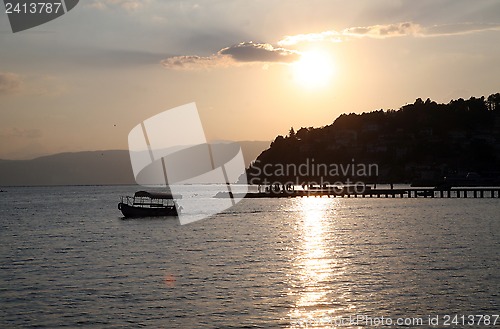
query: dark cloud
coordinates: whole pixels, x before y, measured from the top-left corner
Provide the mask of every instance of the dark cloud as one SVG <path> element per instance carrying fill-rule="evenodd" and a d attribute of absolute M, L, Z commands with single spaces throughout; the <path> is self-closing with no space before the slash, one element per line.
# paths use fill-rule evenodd
<path fill-rule="evenodd" d="M 13 93 L 19 91 L 22 87 L 22 80 L 19 75 L 12 73 L 8 73 L 0 72 L 0 95 Z"/>
<path fill-rule="evenodd" d="M 242 42 L 242 43 L 222 49 L 215 54 L 211 56 L 204 57 L 200 56 L 175 56 L 164 59 L 161 63 L 164 67 L 172 69 L 195 69 L 200 68 L 223 67 L 259 62 L 268 63 L 291 63 L 297 61 L 300 57 L 300 53 L 294 50 L 290 50 L 283 48 L 277 48 L 270 44 L 249 42 Z"/>
<path fill-rule="evenodd" d="M 300 54 L 296 51 L 280 48 L 276 48 L 269 44 L 265 44 L 249 42 L 244 42 L 234 46 L 225 48 L 219 51 L 219 55 L 230 55 L 235 61 L 242 62 L 270 62 L 289 63 L 297 61 L 300 57 Z"/>

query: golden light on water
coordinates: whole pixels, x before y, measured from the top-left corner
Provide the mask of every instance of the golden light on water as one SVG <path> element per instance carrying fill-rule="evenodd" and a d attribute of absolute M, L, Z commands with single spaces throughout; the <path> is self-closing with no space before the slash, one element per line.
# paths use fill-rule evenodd
<path fill-rule="evenodd" d="M 332 199 L 320 198 L 303 198 L 299 200 L 303 219 L 301 227 L 302 245 L 300 252 L 296 260 L 296 265 L 298 268 L 299 283 L 302 291 L 298 294 L 294 309 L 291 315 L 291 319 L 297 319 L 297 323 L 330 315 L 331 311 L 328 306 L 329 302 L 327 296 L 328 289 L 325 287 L 331 275 L 331 270 L 328 262 L 325 261 L 327 254 L 325 236 L 326 211 Z"/>
<path fill-rule="evenodd" d="M 311 50 L 303 53 L 300 60 L 293 65 L 294 78 L 297 83 L 309 89 L 313 89 L 327 86 L 330 83 L 335 72 L 335 65 L 332 55 L 322 50 Z"/>
<path fill-rule="evenodd" d="M 337 257 L 343 251 L 336 246 L 335 239 L 335 222 L 332 209 L 337 200 L 326 198 L 298 198 L 297 205 L 300 209 L 302 221 L 298 223 L 297 229 L 301 238 L 301 247 L 297 252 L 294 264 L 297 278 L 295 285 L 295 304 L 289 314 L 291 322 L 291 328 L 332 328 L 332 319 L 350 310 L 350 302 L 344 291 L 335 292 L 332 288 L 337 278 L 343 278 L 346 274 L 346 261 Z"/>

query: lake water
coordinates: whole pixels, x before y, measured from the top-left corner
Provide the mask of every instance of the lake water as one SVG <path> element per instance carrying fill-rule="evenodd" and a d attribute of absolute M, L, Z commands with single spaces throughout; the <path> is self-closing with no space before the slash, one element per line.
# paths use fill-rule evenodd
<path fill-rule="evenodd" d="M 123 220 L 116 206 L 120 195 L 131 194 L 138 188 L 134 186 L 48 187 L 10 188 L 0 195 L 0 328 L 51 328 L 66 327 L 119 328 L 332 328 L 382 327 L 377 321 L 417 321 L 422 318 L 422 327 L 464 327 L 456 322 L 446 326 L 446 316 L 465 316 L 465 322 L 470 314 L 489 316 L 491 328 L 500 310 L 500 199 L 363 199 L 345 198 L 246 199 L 232 208 L 203 221 L 181 226 L 175 219 L 145 219 Z M 428 323 L 435 318 L 440 322 Z"/>

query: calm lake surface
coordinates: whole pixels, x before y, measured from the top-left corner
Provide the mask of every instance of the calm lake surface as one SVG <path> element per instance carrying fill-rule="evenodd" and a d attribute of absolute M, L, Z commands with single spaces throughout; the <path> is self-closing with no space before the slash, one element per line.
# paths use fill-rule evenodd
<path fill-rule="evenodd" d="M 445 325 L 445 316 L 494 315 L 500 312 L 500 199 L 363 199 L 345 198 L 247 199 L 222 213 L 205 220 L 182 226 L 174 219 L 123 220 L 117 206 L 120 195 L 131 194 L 139 188 L 135 186 L 86 186 L 82 187 L 43 187 L 5 188 L 7 193 L 0 193 L 0 328 L 51 328 L 66 327 L 119 328 L 330 328 L 334 327 L 353 328 L 371 326 L 363 322 L 338 324 L 340 320 L 361 316 L 375 318 L 423 318 L 423 327 L 464 327 L 460 325 Z M 430 316 L 439 316 L 439 324 L 432 326 L 426 322 Z"/>

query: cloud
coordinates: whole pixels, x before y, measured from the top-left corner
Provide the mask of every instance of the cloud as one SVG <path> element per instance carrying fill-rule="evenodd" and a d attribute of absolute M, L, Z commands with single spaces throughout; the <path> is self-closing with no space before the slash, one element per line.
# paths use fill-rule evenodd
<path fill-rule="evenodd" d="M 362 27 L 353 27 L 347 28 L 341 31 L 330 30 L 317 33 L 301 34 L 290 36 L 286 36 L 278 42 L 278 45 L 283 46 L 287 45 L 288 46 L 306 42 L 308 43 L 329 41 L 332 42 L 341 42 L 350 37 L 360 37 L 383 38 L 412 35 L 419 35 L 422 29 L 419 24 L 408 22 L 383 25 L 377 25 Z"/>
<path fill-rule="evenodd" d="M 225 67 L 257 62 L 264 63 L 291 63 L 296 61 L 301 57 L 298 51 L 273 46 L 273 45 L 264 43 L 242 42 L 242 43 L 222 49 L 215 54 L 207 57 L 195 56 L 175 56 L 164 59 L 161 63 L 165 67 L 171 69 L 197 69 L 202 68 Z"/>
<path fill-rule="evenodd" d="M 296 61 L 300 58 L 300 54 L 296 51 L 280 48 L 276 48 L 269 44 L 262 44 L 250 42 L 244 42 L 234 46 L 225 48 L 219 51 L 219 54 L 224 55 L 228 55 L 238 62 L 267 62 L 290 63 Z"/>
<path fill-rule="evenodd" d="M 396 37 L 400 36 L 417 35 L 422 31 L 421 25 L 409 22 L 405 22 L 401 23 L 382 25 L 376 25 L 365 27 L 353 27 L 342 30 L 342 36 L 364 37 L 381 38 Z"/>
<path fill-rule="evenodd" d="M 213 55 L 208 57 L 194 56 L 177 56 L 169 57 L 161 61 L 161 63 L 165 68 L 172 69 L 205 69 L 217 67 L 222 67 L 229 66 L 235 62 L 228 56 Z"/>
<path fill-rule="evenodd" d="M 4 72 L 0 72 L 0 95 L 9 94 L 14 93 L 21 90 L 23 84 L 22 80 L 19 75 L 12 73 Z"/>
<path fill-rule="evenodd" d="M 347 28 L 341 31 L 330 30 L 317 33 L 301 34 L 290 36 L 286 36 L 277 43 L 281 46 L 289 46 L 303 43 L 326 42 L 324 41 L 339 42 L 345 41 L 351 38 L 362 38 L 364 37 L 382 39 L 393 37 L 413 36 L 414 37 L 435 37 L 467 34 L 495 30 L 500 30 L 500 24 L 477 24 L 467 23 L 448 25 L 439 25 L 428 27 L 424 27 L 419 24 L 411 22 L 401 22 L 392 24 L 365 26 L 367 27 L 353 27 Z"/>
<path fill-rule="evenodd" d="M 382 39 L 407 36 L 416 37 L 435 37 L 468 34 L 491 30 L 500 30 L 500 24 L 460 24 L 425 27 L 413 22 L 402 22 L 390 24 L 354 27 L 350 27 L 340 31 L 330 30 L 317 33 L 301 34 L 286 36 L 278 42 L 278 46 L 274 46 L 268 43 L 243 42 L 220 50 L 211 56 L 173 56 L 165 59 L 160 62 L 167 69 L 205 69 L 217 67 L 225 67 L 257 62 L 266 63 L 292 63 L 298 61 L 301 55 L 300 51 L 284 48 L 302 43 L 331 42 L 342 42 L 354 38 L 367 38 Z"/>

